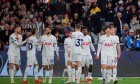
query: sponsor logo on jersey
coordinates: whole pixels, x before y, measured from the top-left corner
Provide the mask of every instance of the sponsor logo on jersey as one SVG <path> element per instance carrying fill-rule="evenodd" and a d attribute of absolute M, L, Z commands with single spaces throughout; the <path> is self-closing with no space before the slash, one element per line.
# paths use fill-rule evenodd
<path fill-rule="evenodd" d="M 53 45 L 50 43 L 45 43 L 45 45 Z"/>
<path fill-rule="evenodd" d="M 105 43 L 104 47 L 105 46 L 110 47 L 114 45 L 111 43 Z"/>
<path fill-rule="evenodd" d="M 83 42 L 83 45 L 89 45 L 89 42 Z"/>

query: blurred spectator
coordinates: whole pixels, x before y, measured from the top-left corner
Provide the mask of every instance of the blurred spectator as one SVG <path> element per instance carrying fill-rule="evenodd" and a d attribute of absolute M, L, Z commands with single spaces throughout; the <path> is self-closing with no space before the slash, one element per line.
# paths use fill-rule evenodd
<path fill-rule="evenodd" d="M 93 22 L 93 24 L 96 29 L 95 33 L 101 32 L 100 31 L 101 27 L 100 22 L 101 13 L 100 15 L 101 11 L 99 7 L 97 7 L 96 3 L 92 3 L 91 6 L 88 11 L 87 15 L 90 16 L 91 16 L 91 18 Z"/>
<path fill-rule="evenodd" d="M 129 32 L 129 35 L 125 37 L 126 47 L 127 47 L 127 51 L 132 50 L 132 46 L 133 44 L 132 37 L 131 39 L 132 34 L 133 33 Z"/>
<path fill-rule="evenodd" d="M 56 7 L 56 14 L 59 15 L 64 15 L 64 14 L 66 10 L 66 5 L 65 4 L 60 1 L 62 0 L 57 0 L 57 3 L 55 7 Z"/>
<path fill-rule="evenodd" d="M 9 25 L 13 25 L 15 28 L 16 24 L 14 17 L 10 17 Z"/>
<path fill-rule="evenodd" d="M 126 22 L 123 26 L 123 29 L 121 31 L 121 36 L 124 36 L 125 35 L 125 31 L 130 29 L 129 28 L 129 27 L 127 23 Z"/>
<path fill-rule="evenodd" d="M 54 15 L 52 21 L 53 26 L 56 27 L 57 23 L 60 22 L 58 19 L 57 15 Z"/>
<path fill-rule="evenodd" d="M 68 22 L 69 22 L 69 17 L 68 13 L 65 13 L 64 18 L 62 20 L 62 27 L 65 28 L 66 27 Z"/>
<path fill-rule="evenodd" d="M 70 5 L 71 13 L 72 18 L 74 14 L 77 13 L 80 17 L 82 14 L 82 4 L 77 1 L 79 0 L 73 0 L 73 3 Z"/>
<path fill-rule="evenodd" d="M 14 29 L 13 25 L 10 25 L 9 28 L 9 34 L 10 36 L 13 32 L 14 34 Z"/>
<path fill-rule="evenodd" d="M 69 37 L 69 31 L 65 31 L 65 34 L 62 38 L 62 42 L 64 45 L 64 40 Z"/>
<path fill-rule="evenodd" d="M 111 2 L 109 2 L 106 9 L 105 10 L 105 14 L 104 12 L 105 16 L 105 21 L 108 22 L 113 22 L 113 19 L 111 18 L 114 18 L 115 11 L 114 10 L 112 7 L 112 6 Z"/>
<path fill-rule="evenodd" d="M 125 36 L 126 38 L 129 34 L 129 31 L 127 29 L 125 32 L 125 35 L 120 38 L 120 43 L 126 43 L 125 42 Z M 124 44 L 124 45 L 125 45 L 126 44 Z"/>
<path fill-rule="evenodd" d="M 28 23 L 28 19 L 25 19 L 23 24 L 21 26 L 23 32 L 26 33 L 27 30 L 30 30 L 30 24 Z"/>
<path fill-rule="evenodd" d="M 100 33 L 98 33 L 97 37 L 98 35 L 98 43 L 100 38 L 100 37 L 105 34 L 105 30 L 103 29 L 101 29 Z"/>
<path fill-rule="evenodd" d="M 135 34 L 133 29 L 130 29 L 129 32 L 131 32 L 131 38 L 134 43 L 135 41 Z"/>
<path fill-rule="evenodd" d="M 55 35 L 57 42 L 57 44 L 61 44 L 62 42 L 62 40 L 60 36 L 59 37 L 59 32 L 57 30 L 54 35 Z"/>
<path fill-rule="evenodd" d="M 17 9 L 21 9 L 20 1 L 18 0 L 16 0 L 16 7 Z"/>
<path fill-rule="evenodd" d="M 45 29 L 45 25 L 42 21 L 42 18 L 40 17 L 38 17 L 37 20 L 39 27 L 39 28 L 40 31 L 44 31 Z"/>
<path fill-rule="evenodd" d="M 4 51 L 5 49 L 5 45 L 1 40 L 0 42 L 0 51 Z"/>
<path fill-rule="evenodd" d="M 136 32 L 136 40 L 140 40 L 140 31 L 138 29 Z"/>
<path fill-rule="evenodd" d="M 54 32 L 58 31 L 60 35 L 61 34 L 64 34 L 64 29 L 63 31 L 62 26 L 60 22 L 56 25 L 58 26 L 54 29 Z"/>
<path fill-rule="evenodd" d="M 86 17 L 89 7 L 90 7 L 88 2 L 87 0 L 82 8 L 83 8 L 83 15 L 81 16 Z"/>
<path fill-rule="evenodd" d="M 78 13 L 75 13 L 74 16 L 73 20 L 74 26 L 74 28 L 76 23 L 77 25 L 80 21 Z"/>
<path fill-rule="evenodd" d="M 4 30 L 5 20 L 3 19 L 1 19 L 0 26 L 0 31 Z"/>
<path fill-rule="evenodd" d="M 26 31 L 26 33 L 22 36 L 22 40 L 26 40 L 26 37 L 27 39 L 30 35 L 30 31 Z"/>
<path fill-rule="evenodd" d="M 67 32 L 74 31 L 74 28 L 70 26 L 72 25 L 68 22 L 66 28 L 65 26 L 64 32 L 69 31 Z"/>
<path fill-rule="evenodd" d="M 92 21 L 90 16 L 88 16 L 88 18 L 86 20 L 84 25 L 88 28 L 88 30 L 92 31 L 93 32 L 94 31 L 93 22 L 94 21 Z"/>
<path fill-rule="evenodd" d="M 31 28 L 37 28 L 38 32 L 39 30 L 39 25 L 35 17 L 32 19 Z"/>
<path fill-rule="evenodd" d="M 75 25 L 72 18 L 71 17 L 69 21 L 71 25 L 71 27 L 73 27 L 74 29 Z"/>
<path fill-rule="evenodd" d="M 117 15 L 118 16 L 114 18 L 114 26 L 118 27 L 117 28 L 117 32 L 119 35 L 119 37 L 123 26 L 123 21 L 121 19 L 122 15 L 121 12 L 118 12 Z"/>
<path fill-rule="evenodd" d="M 5 32 L 4 30 L 3 41 L 5 45 L 9 45 L 9 38 L 10 36 L 8 30 L 6 30 Z"/>
<path fill-rule="evenodd" d="M 131 29 L 135 30 L 139 28 L 139 23 L 137 19 L 137 16 L 133 16 L 133 17 L 130 22 L 130 25 Z"/>

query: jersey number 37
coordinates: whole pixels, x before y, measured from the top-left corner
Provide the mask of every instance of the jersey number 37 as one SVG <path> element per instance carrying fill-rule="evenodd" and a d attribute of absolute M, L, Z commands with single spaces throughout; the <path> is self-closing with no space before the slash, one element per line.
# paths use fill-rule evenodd
<path fill-rule="evenodd" d="M 83 41 L 83 39 L 77 39 L 76 41 L 76 45 L 77 47 L 81 46 L 81 45 Z"/>

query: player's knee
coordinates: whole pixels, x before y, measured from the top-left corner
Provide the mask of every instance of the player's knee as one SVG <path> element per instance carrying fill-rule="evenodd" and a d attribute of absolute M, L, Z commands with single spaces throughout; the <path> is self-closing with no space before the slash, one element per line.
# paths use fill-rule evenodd
<path fill-rule="evenodd" d="M 46 70 L 47 68 L 47 66 L 43 66 L 43 70 Z"/>
<path fill-rule="evenodd" d="M 109 66 L 106 68 L 110 69 L 113 67 Z"/>
<path fill-rule="evenodd" d="M 106 66 L 102 65 L 101 67 L 102 69 L 106 69 Z"/>
<path fill-rule="evenodd" d="M 53 65 L 49 65 L 49 70 L 53 70 Z"/>
<path fill-rule="evenodd" d="M 115 65 L 114 64 L 113 69 L 116 69 L 118 67 Z"/>

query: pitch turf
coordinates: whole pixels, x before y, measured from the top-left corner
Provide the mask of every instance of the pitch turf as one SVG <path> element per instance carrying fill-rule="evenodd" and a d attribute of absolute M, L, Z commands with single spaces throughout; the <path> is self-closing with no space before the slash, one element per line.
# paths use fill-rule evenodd
<path fill-rule="evenodd" d="M 140 84 L 140 78 L 118 78 L 118 84 Z M 6 77 L 0 77 L 0 84 L 10 84 L 10 78 Z M 53 83 L 51 84 L 65 84 L 63 83 L 62 82 L 62 78 L 53 78 Z M 102 84 L 102 80 L 100 80 L 97 78 L 93 78 L 92 83 L 93 84 Z M 22 82 L 23 78 L 19 77 L 21 78 L 17 77 L 16 76 L 15 81 L 16 83 L 14 84 L 22 84 Z M 35 78 L 31 77 L 27 79 L 29 83 L 27 84 L 35 84 L 34 79 Z M 39 79 L 41 80 L 44 79 L 40 77 Z M 47 83 L 48 81 L 48 77 L 47 80 L 46 84 L 49 84 Z M 114 84 L 112 82 L 111 80 L 111 84 Z M 89 84 L 87 82 L 84 84 Z M 40 84 L 41 84 L 41 83 L 40 82 Z"/>

